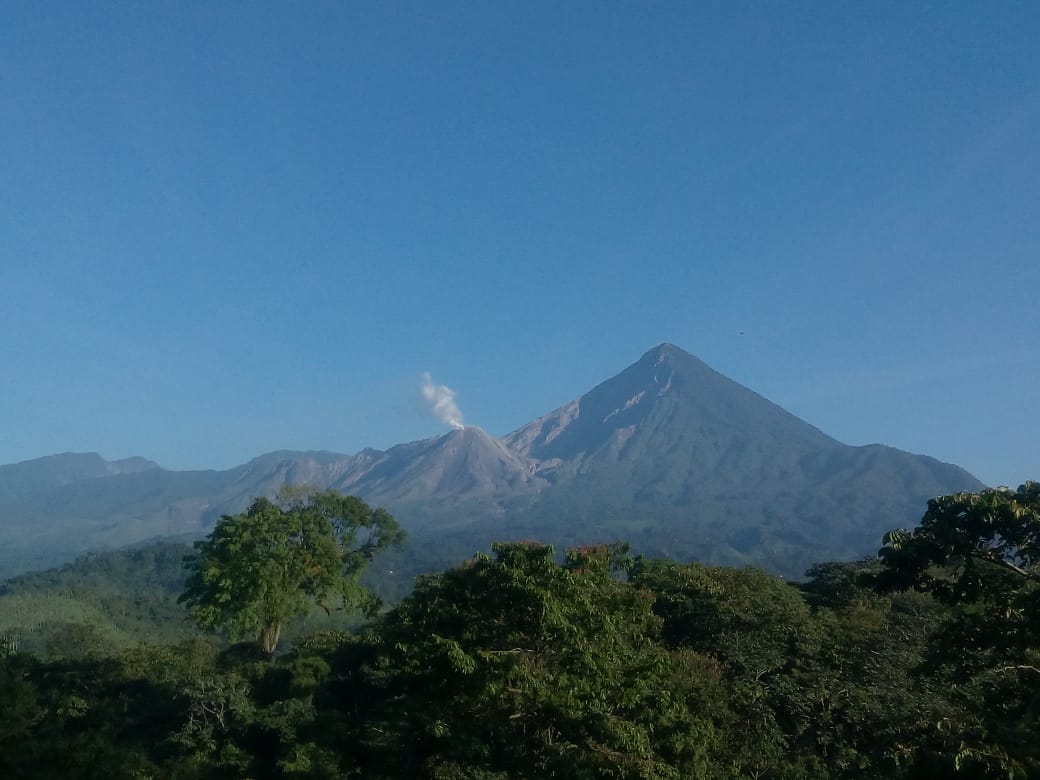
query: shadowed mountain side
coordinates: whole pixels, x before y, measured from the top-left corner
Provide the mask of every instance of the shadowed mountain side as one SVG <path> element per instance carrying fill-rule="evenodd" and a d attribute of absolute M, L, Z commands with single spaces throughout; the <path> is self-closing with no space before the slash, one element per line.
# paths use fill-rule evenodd
<path fill-rule="evenodd" d="M 140 457 L 134 457 L 113 461 L 106 461 L 98 453 L 64 453 L 8 465 L 0 466 L 0 505 L 25 498 L 34 494 L 46 491 L 79 481 L 120 474 L 135 473 L 158 468 L 158 464 Z"/>
<path fill-rule="evenodd" d="M 0 501 L 0 572 L 13 573 L 66 560 L 86 550 L 116 547 L 153 538 L 205 534 L 222 514 L 242 511 L 256 495 L 274 495 L 284 483 L 322 483 L 326 475 L 338 475 L 363 456 L 340 456 L 327 453 L 299 453 L 275 452 L 226 471 L 171 471 L 156 467 L 122 473 L 110 468 L 92 468 L 83 478 L 46 489 L 42 488 Z M 49 457 L 17 466 L 33 465 L 49 473 L 54 462 Z M 97 456 L 57 456 L 67 461 L 90 464 Z"/>
<path fill-rule="evenodd" d="M 843 447 L 806 456 L 804 464 L 785 462 L 782 467 L 771 471 L 768 459 L 746 459 L 744 468 L 722 469 L 716 478 L 692 480 L 684 486 L 663 479 L 640 481 L 639 473 L 620 465 L 578 474 L 543 492 L 515 523 L 508 538 L 529 537 L 561 543 L 566 539 L 578 543 L 590 537 L 626 540 L 642 553 L 679 559 L 696 559 L 717 565 L 759 565 L 790 577 L 799 577 L 809 565 L 826 560 L 848 560 L 875 552 L 884 533 L 894 527 L 911 526 L 920 518 L 930 497 L 960 490 L 976 490 L 979 483 L 964 471 L 930 459 L 886 448 L 879 461 L 865 465 L 863 459 L 873 459 L 878 453 L 864 453 L 865 448 Z"/>

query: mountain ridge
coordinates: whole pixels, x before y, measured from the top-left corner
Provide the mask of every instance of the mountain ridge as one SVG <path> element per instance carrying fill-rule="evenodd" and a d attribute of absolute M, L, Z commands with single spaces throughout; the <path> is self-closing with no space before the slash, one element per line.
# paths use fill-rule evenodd
<path fill-rule="evenodd" d="M 106 461 L 95 453 L 62 455 L 0 467 L 0 540 L 12 551 L 32 545 L 25 529 L 72 552 L 172 535 L 203 534 L 222 514 L 240 511 L 257 495 L 274 495 L 283 484 L 307 484 L 356 494 L 395 513 L 420 545 L 439 546 L 452 535 L 467 554 L 494 538 L 539 538 L 561 544 L 628 539 L 640 550 L 723 563 L 754 563 L 787 573 L 821 558 L 861 555 L 876 547 L 885 529 L 916 522 L 927 499 L 942 493 L 981 488 L 983 484 L 958 466 L 881 445 L 847 446 L 673 345 L 665 343 L 646 351 L 635 363 L 571 401 L 499 438 L 473 426 L 380 450 L 367 448 L 355 453 L 276 450 L 226 470 L 170 471 L 142 458 Z"/>

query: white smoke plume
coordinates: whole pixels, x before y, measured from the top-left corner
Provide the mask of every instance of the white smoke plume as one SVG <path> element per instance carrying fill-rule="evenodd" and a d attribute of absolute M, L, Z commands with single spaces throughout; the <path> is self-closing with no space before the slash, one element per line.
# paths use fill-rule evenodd
<path fill-rule="evenodd" d="M 424 372 L 421 376 L 422 383 L 421 388 L 423 396 L 429 405 L 431 413 L 445 423 L 457 429 L 464 429 L 463 416 L 455 401 L 456 392 L 445 385 L 434 385 L 430 372 Z"/>

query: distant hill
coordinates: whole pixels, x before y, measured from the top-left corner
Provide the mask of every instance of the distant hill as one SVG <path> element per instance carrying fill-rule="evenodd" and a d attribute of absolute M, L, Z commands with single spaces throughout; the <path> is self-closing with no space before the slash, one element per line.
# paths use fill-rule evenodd
<path fill-rule="evenodd" d="M 60 455 L 0 468 L 0 572 L 11 573 L 66 559 L 85 550 L 171 536 L 203 536 L 221 514 L 241 511 L 255 495 L 272 495 L 285 483 L 335 488 L 389 508 L 411 533 L 413 548 L 404 555 L 408 569 L 440 568 L 498 539 L 535 538 L 561 545 L 628 539 L 639 552 L 725 564 L 754 563 L 787 575 L 797 575 L 815 561 L 858 557 L 879 547 L 881 534 L 892 527 L 914 525 L 931 496 L 983 487 L 977 479 L 959 467 L 880 445 L 854 447 L 842 444 L 671 344 L 660 344 L 627 369 L 575 400 L 499 439 L 474 426 L 382 451 L 367 449 L 355 455 L 320 452 L 273 452 L 226 471 L 167 471 L 140 457 L 108 463 L 96 455 Z"/>
<path fill-rule="evenodd" d="M 140 457 L 133 457 L 116 461 L 106 461 L 98 453 L 63 453 L 14 464 L 0 466 L 0 505 L 32 496 L 69 484 L 97 478 L 121 474 L 131 474 L 158 468 L 158 464 Z"/>
<path fill-rule="evenodd" d="M 175 601 L 184 587 L 183 557 L 192 549 L 186 545 L 164 542 L 104 553 L 87 555 L 57 568 L 23 574 L 0 584 L 0 641 L 10 647 L 43 656 L 70 640 L 95 640 L 113 650 L 143 641 L 174 642 L 193 636 L 184 608 Z"/>

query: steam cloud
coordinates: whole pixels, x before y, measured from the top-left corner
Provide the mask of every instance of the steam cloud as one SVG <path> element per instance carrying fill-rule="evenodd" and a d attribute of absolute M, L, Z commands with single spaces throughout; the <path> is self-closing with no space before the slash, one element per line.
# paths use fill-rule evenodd
<path fill-rule="evenodd" d="M 424 399 L 428 402 L 432 414 L 445 423 L 457 429 L 464 429 L 463 416 L 455 401 L 456 392 L 445 385 L 435 385 L 429 372 L 424 372 L 421 376 L 422 383 L 421 388 Z"/>

